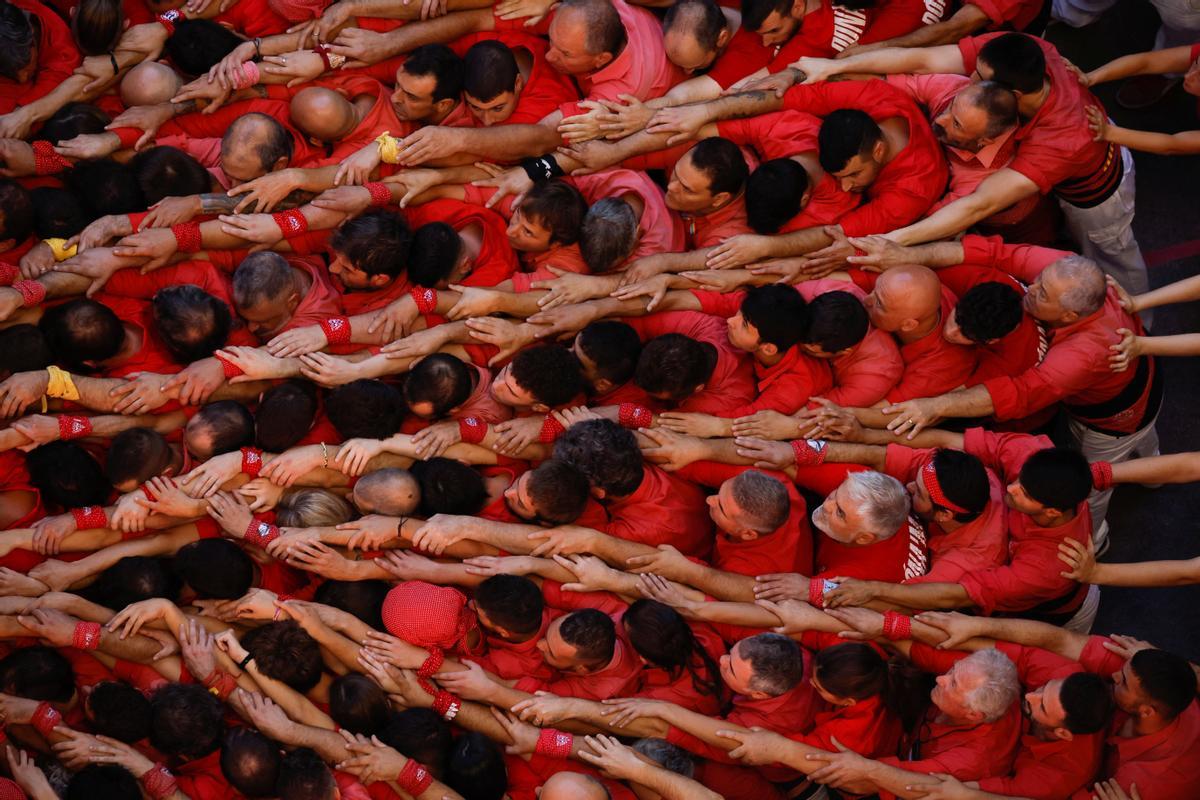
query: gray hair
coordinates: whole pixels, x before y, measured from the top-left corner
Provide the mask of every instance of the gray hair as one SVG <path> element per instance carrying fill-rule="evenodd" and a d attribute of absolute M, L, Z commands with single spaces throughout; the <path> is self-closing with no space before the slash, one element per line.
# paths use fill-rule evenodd
<path fill-rule="evenodd" d="M 233 275 L 232 282 L 233 296 L 236 304 L 242 308 L 250 308 L 265 300 L 273 300 L 279 298 L 294 286 L 291 268 L 285 258 L 277 253 L 266 251 L 261 251 L 247 256 L 238 266 Z"/>
<path fill-rule="evenodd" d="M 638 218 L 632 207 L 621 198 L 603 198 L 591 206 L 584 218 L 580 235 L 580 247 L 582 255 L 590 270 L 597 275 L 611 271 L 632 253 L 637 243 Z"/>
<path fill-rule="evenodd" d="M 910 498 L 902 483 L 894 477 L 875 471 L 850 472 L 845 483 L 850 498 L 857 506 L 869 531 L 882 541 L 892 537 L 906 521 L 910 510 Z"/>
<path fill-rule="evenodd" d="M 1057 301 L 1064 310 L 1073 312 L 1080 317 L 1086 317 L 1100 309 L 1104 304 L 1107 291 L 1107 286 L 1104 273 L 1095 262 L 1083 256 L 1071 254 L 1053 263 L 1045 269 L 1054 269 L 1057 276 L 1070 285 L 1061 293 Z"/>
<path fill-rule="evenodd" d="M 632 749 L 655 762 L 664 769 L 691 779 L 695 771 L 695 761 L 687 751 L 675 744 L 661 738 L 644 738 L 638 740 L 631 745 Z"/>
<path fill-rule="evenodd" d="M 984 723 L 991 723 L 1003 716 L 1017 699 L 1020 693 L 1020 686 L 1016 667 L 1006 654 L 996 649 L 986 649 L 975 652 L 955 665 L 956 669 L 968 664 L 972 665 L 985 675 L 985 680 L 965 697 L 965 702 L 968 707 L 984 716 Z"/>
<path fill-rule="evenodd" d="M 790 510 L 790 501 L 787 490 L 779 480 L 757 470 L 748 470 L 736 476 L 731 486 L 733 498 L 745 514 L 754 521 L 752 527 L 760 533 L 769 533 L 776 530 L 787 520 Z"/>

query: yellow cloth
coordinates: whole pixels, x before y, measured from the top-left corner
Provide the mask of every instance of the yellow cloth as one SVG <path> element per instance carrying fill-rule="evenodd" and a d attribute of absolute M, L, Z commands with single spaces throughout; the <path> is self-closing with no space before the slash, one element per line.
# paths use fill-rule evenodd
<path fill-rule="evenodd" d="M 47 238 L 44 241 L 50 248 L 56 262 L 60 262 L 75 256 L 77 252 L 77 245 L 66 246 L 66 239 L 60 238 Z"/>
<path fill-rule="evenodd" d="M 396 164 L 399 162 L 398 153 L 400 140 L 391 136 L 389 132 L 384 132 L 375 140 L 378 145 L 380 158 L 383 163 Z"/>
<path fill-rule="evenodd" d="M 76 401 L 81 397 L 69 373 L 55 366 L 47 366 L 48 380 L 46 397 Z"/>

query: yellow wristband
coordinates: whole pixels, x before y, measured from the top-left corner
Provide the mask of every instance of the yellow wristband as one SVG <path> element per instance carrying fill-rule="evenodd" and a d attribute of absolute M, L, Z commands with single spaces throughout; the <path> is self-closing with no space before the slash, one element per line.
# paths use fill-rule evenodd
<path fill-rule="evenodd" d="M 42 241 L 50 247 L 56 262 L 60 262 L 75 256 L 77 252 L 77 245 L 66 246 L 66 239 L 60 238 L 48 238 Z"/>
<path fill-rule="evenodd" d="M 398 164 L 399 139 L 391 136 L 389 132 L 384 132 L 375 140 L 378 145 L 380 158 L 383 163 L 394 164 Z"/>
<path fill-rule="evenodd" d="M 69 373 L 55 366 L 50 366 L 46 368 L 48 375 L 48 381 L 46 393 L 46 397 L 77 401 L 80 396 L 72 377 Z"/>

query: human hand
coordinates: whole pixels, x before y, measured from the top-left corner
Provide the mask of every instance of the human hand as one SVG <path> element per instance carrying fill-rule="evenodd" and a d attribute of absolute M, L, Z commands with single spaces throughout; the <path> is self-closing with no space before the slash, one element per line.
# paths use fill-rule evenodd
<path fill-rule="evenodd" d="M 886 428 L 898 437 L 908 431 L 908 440 L 914 438 L 919 432 L 940 422 L 943 418 L 939 412 L 939 398 L 921 398 L 909 400 L 886 406 L 881 409 L 882 413 L 894 416 Z"/>

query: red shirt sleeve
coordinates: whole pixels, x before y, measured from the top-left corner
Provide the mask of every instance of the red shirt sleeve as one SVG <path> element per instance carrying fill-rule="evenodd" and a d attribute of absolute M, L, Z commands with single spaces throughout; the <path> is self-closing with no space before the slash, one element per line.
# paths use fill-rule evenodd
<path fill-rule="evenodd" d="M 771 50 L 763 45 L 759 36 L 741 27 L 734 35 L 726 49 L 717 59 L 706 75 L 718 84 L 722 89 L 726 89 L 738 81 L 766 67 L 771 62 Z"/>
<path fill-rule="evenodd" d="M 961 577 L 958 582 L 966 591 L 974 604 L 988 614 L 1028 610 L 1040 603 L 1062 597 L 1078 584 L 1061 576 L 1056 541 L 1027 542 L 1017 550 L 1009 564 L 981 571 L 971 572 Z"/>
<path fill-rule="evenodd" d="M 963 237 L 962 244 L 964 251 L 963 264 L 990 266 L 1008 273 L 1026 284 L 1034 283 L 1046 266 L 1072 253 L 1066 251 L 1032 245 L 1018 244 L 1006 244 L 1000 236 L 985 237 L 973 234 Z"/>

